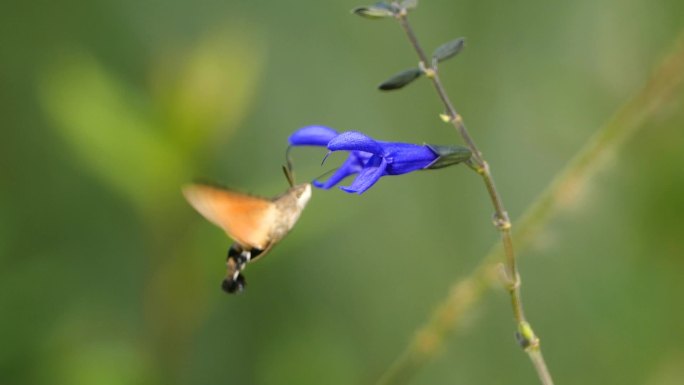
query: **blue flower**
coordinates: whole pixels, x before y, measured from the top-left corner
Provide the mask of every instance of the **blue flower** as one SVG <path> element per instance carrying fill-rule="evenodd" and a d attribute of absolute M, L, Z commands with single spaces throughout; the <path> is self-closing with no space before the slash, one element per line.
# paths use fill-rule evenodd
<path fill-rule="evenodd" d="M 350 186 L 342 186 L 341 189 L 347 192 L 361 194 L 374 185 L 384 175 L 399 175 L 419 170 L 440 168 L 466 161 L 470 158 L 471 153 L 467 148 L 459 146 L 446 146 L 422 145 L 406 143 L 377 141 L 359 132 L 349 131 L 339 134 L 333 129 L 322 126 L 309 126 L 298 130 L 290 136 L 289 141 L 292 146 L 326 146 L 329 151 L 349 151 L 349 157 L 326 182 L 313 181 L 317 188 L 329 189 L 339 183 L 345 178 L 354 174 L 359 174 Z"/>

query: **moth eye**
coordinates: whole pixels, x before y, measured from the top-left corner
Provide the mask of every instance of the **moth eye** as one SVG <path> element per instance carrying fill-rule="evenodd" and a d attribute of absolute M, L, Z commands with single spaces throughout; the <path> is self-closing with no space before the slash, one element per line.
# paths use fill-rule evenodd
<path fill-rule="evenodd" d="M 251 254 L 250 259 L 253 259 L 262 253 L 263 253 L 263 250 L 255 248 L 252 248 L 250 252 Z"/>
<path fill-rule="evenodd" d="M 222 282 L 222 289 L 226 292 L 230 294 L 238 293 L 244 291 L 246 284 L 246 280 L 242 274 L 238 274 L 235 279 L 231 278 L 225 278 Z"/>

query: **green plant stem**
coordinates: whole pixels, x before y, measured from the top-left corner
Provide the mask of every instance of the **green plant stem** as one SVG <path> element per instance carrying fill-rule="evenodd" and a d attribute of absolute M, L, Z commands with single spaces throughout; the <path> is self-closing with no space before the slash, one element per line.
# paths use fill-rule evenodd
<path fill-rule="evenodd" d="M 500 232 L 505 258 L 505 279 L 507 288 L 510 295 L 514 317 L 518 327 L 518 334 L 521 345 L 528 354 L 539 375 L 539 379 L 543 385 L 554 385 L 540 350 L 540 341 L 525 317 L 520 290 L 521 282 L 516 260 L 511 231 L 512 225 L 501 197 L 497 189 L 488 164 L 469 133 L 461 116 L 454 107 L 439 77 L 436 61 L 429 61 L 409 23 L 406 10 L 397 13 L 396 17 L 402 27 L 420 59 L 420 66 L 431 80 L 446 110 L 448 119 L 473 153 L 471 167 L 480 174 L 482 178 L 495 211 L 494 224 Z"/>
<path fill-rule="evenodd" d="M 518 250 L 525 249 L 553 216 L 561 212 L 563 208 L 573 205 L 592 177 L 604 167 L 606 159 L 651 118 L 662 113 L 684 85 L 684 32 L 671 52 L 661 63 L 645 85 L 614 114 L 612 118 L 595 133 L 525 212 L 518 224 L 516 235 Z M 497 267 L 503 254 L 502 245 L 495 245 L 472 273 L 452 286 L 448 295 L 437 307 L 426 323 L 415 332 L 415 336 L 404 351 L 382 375 L 377 385 L 406 384 L 416 371 L 439 352 L 447 335 L 460 326 L 463 314 L 467 313 L 489 289 L 496 287 L 498 282 Z M 534 351 L 529 355 L 532 360 L 541 359 L 541 352 Z"/>

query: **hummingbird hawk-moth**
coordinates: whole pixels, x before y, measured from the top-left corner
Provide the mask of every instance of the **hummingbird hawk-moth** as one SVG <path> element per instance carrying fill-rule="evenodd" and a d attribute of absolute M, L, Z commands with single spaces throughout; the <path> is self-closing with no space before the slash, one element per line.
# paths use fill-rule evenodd
<path fill-rule="evenodd" d="M 191 184 L 183 188 L 183 193 L 188 202 L 206 219 L 224 230 L 235 242 L 229 249 L 226 262 L 227 270 L 226 276 L 222 283 L 222 289 L 229 293 L 241 292 L 245 288 L 246 282 L 242 271 L 248 263 L 262 257 L 292 229 L 311 196 L 311 185 L 307 183 L 294 185 L 291 176 L 286 168 L 286 173 L 291 186 L 286 192 L 271 199 L 262 198 L 203 183 Z"/>

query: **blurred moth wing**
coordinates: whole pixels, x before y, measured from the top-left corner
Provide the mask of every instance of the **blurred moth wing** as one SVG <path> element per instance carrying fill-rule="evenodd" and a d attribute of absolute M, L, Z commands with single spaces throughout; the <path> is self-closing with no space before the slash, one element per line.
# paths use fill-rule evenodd
<path fill-rule="evenodd" d="M 192 184 L 184 188 L 183 192 L 188 202 L 205 218 L 224 230 L 228 236 L 247 249 L 255 249 L 266 250 L 271 243 L 270 236 L 272 224 L 277 220 L 278 213 L 276 205 L 273 201 L 204 184 Z"/>
<path fill-rule="evenodd" d="M 183 192 L 188 202 L 206 219 L 223 229 L 230 238 L 234 239 L 239 246 L 240 251 L 248 251 L 256 250 L 254 257 L 263 255 L 289 232 L 297 221 L 302 211 L 311 197 L 311 185 L 307 183 L 291 187 L 284 193 L 272 199 L 261 198 L 206 184 L 192 184 L 183 188 Z"/>

